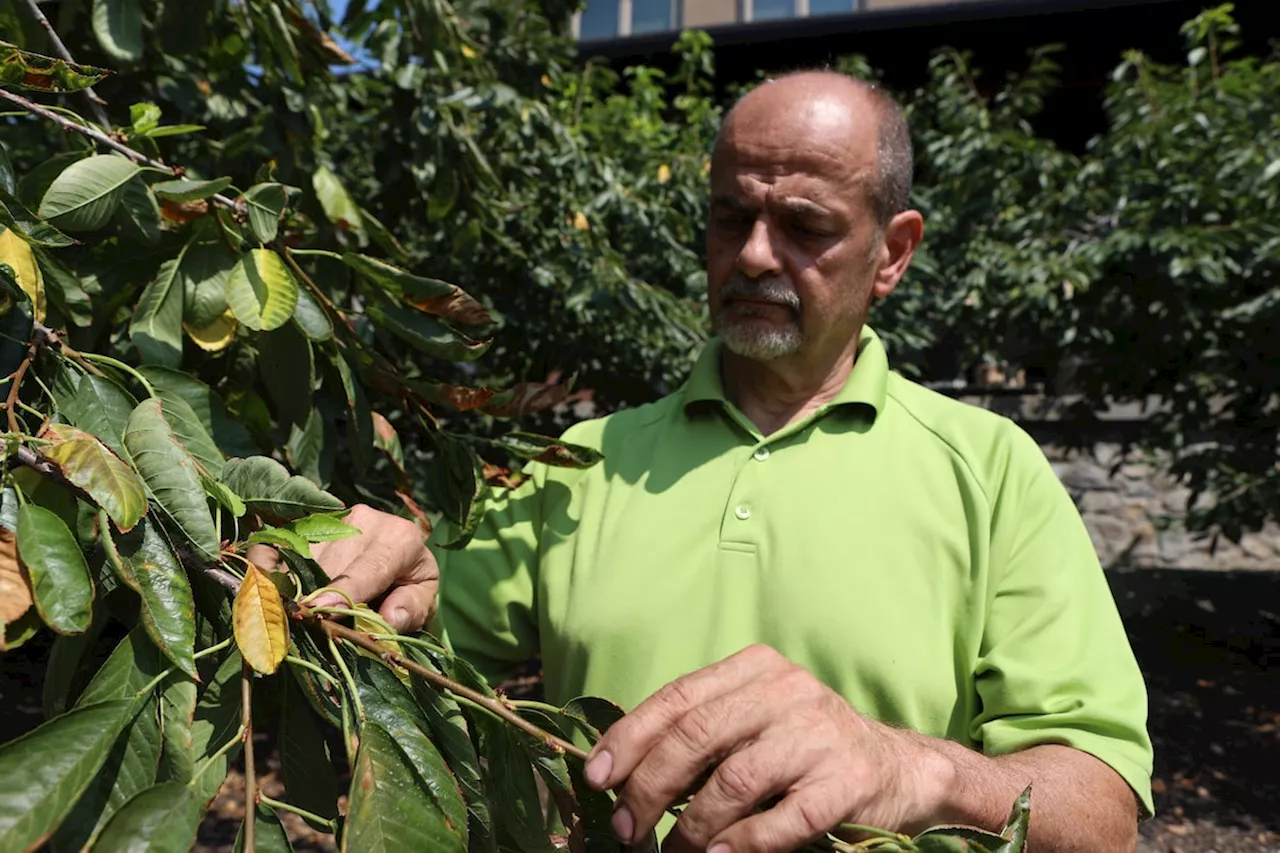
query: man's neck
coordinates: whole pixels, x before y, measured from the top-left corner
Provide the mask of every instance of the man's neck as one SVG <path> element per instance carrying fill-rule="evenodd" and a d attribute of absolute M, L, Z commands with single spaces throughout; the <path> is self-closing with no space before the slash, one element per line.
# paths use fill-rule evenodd
<path fill-rule="evenodd" d="M 804 419 L 837 396 L 845 385 L 853 369 L 859 335 L 855 335 L 848 344 L 832 352 L 806 357 L 800 353 L 768 362 L 761 362 L 735 355 L 727 350 L 723 351 L 721 368 L 726 397 L 766 436 Z"/>

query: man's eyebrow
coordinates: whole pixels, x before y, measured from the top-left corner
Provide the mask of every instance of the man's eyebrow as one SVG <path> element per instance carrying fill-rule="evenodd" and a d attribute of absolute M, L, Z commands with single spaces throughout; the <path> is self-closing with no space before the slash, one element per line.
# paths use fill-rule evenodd
<path fill-rule="evenodd" d="M 834 212 L 821 205 L 803 198 L 788 197 L 771 200 L 770 206 L 781 208 L 785 211 L 794 215 L 805 215 L 828 216 Z M 755 206 L 737 196 L 727 193 L 718 193 L 711 196 L 710 203 L 713 208 L 728 209 L 737 212 L 755 212 Z"/>

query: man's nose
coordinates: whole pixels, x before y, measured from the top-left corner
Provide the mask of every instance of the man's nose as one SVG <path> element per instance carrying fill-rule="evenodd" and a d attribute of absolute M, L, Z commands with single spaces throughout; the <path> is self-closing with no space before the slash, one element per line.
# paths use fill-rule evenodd
<path fill-rule="evenodd" d="M 781 273 L 781 265 L 778 253 L 775 249 L 773 232 L 765 218 L 761 216 L 754 224 L 751 231 L 741 249 L 737 261 L 737 268 L 751 279 L 767 275 L 776 275 Z"/>

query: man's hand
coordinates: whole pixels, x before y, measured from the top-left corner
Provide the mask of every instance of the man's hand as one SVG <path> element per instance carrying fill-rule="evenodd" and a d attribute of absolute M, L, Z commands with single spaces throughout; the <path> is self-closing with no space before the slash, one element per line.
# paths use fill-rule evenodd
<path fill-rule="evenodd" d="M 683 813 L 664 845 L 664 853 L 710 849 L 712 853 L 793 850 L 848 820 L 892 830 L 926 827 L 955 776 L 955 767 L 923 737 L 884 726 L 859 715 L 841 696 L 767 646 L 754 646 L 669 684 L 613 725 L 592 751 L 585 773 L 590 783 L 599 789 L 620 788 L 612 826 L 624 843 L 633 843 L 654 828 L 667 806 L 680 800 L 708 768 L 715 768 Z M 782 799 L 764 812 L 754 813 L 755 807 L 776 796 Z"/>
<path fill-rule="evenodd" d="M 357 602 L 371 602 L 386 593 L 377 611 L 395 629 L 404 632 L 420 629 L 435 611 L 439 580 L 439 570 L 436 560 L 425 544 L 422 531 L 411 521 L 359 504 L 354 506 L 344 520 L 361 531 L 359 535 L 332 542 L 314 544 L 311 549 L 316 561 L 330 577 L 332 586 L 343 591 Z M 264 568 L 273 568 L 279 561 L 279 555 L 269 546 L 256 545 L 248 549 L 247 559 Z M 337 593 L 323 593 L 312 602 L 312 606 L 334 606 L 346 603 Z"/>

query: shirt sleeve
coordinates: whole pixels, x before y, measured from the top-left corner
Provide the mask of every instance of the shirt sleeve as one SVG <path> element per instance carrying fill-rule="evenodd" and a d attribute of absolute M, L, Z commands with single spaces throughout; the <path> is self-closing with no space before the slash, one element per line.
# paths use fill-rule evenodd
<path fill-rule="evenodd" d="M 540 518 L 538 473 L 513 490 L 491 491 L 485 499 L 485 513 L 473 539 L 463 549 L 448 549 L 439 544 L 454 532 L 451 525 L 443 520 L 427 542 L 439 562 L 441 577 L 439 608 L 431 627 L 456 654 L 470 662 L 492 685 L 501 682 L 538 652 L 538 639 L 536 601 Z"/>
<path fill-rule="evenodd" d="M 1151 790 L 1153 751 L 1147 728 L 1147 694 L 1144 679 L 1133 653 L 1108 584 L 1080 514 L 1039 447 L 1017 427 L 1003 485 L 994 496 L 991 581 L 988 614 L 975 675 L 980 706 L 970 734 L 988 755 L 1005 754 L 1040 744 L 1067 745 L 1093 755 L 1113 768 L 1136 793 L 1144 820 L 1154 814 Z"/>

